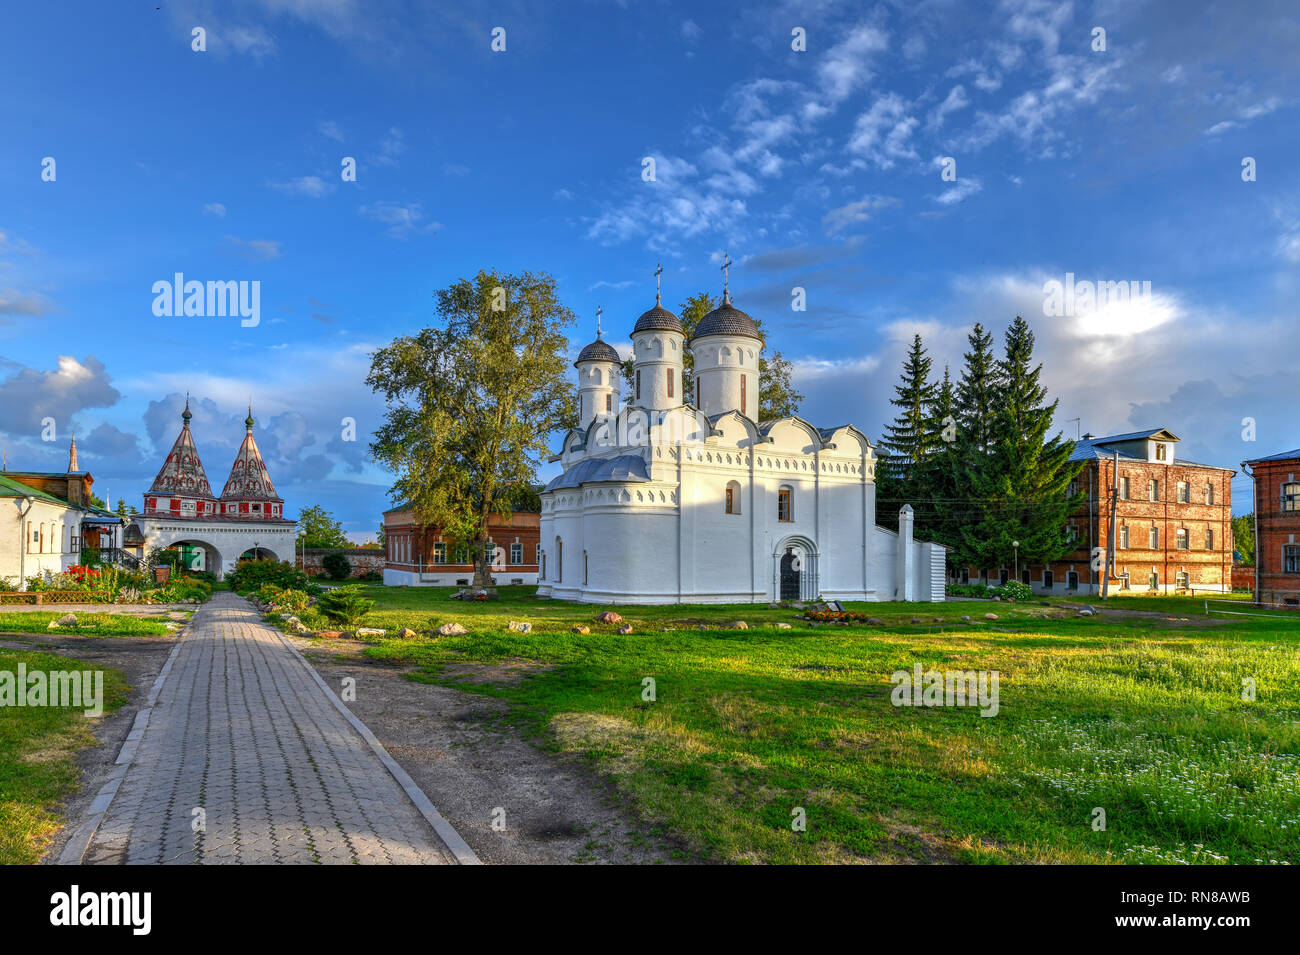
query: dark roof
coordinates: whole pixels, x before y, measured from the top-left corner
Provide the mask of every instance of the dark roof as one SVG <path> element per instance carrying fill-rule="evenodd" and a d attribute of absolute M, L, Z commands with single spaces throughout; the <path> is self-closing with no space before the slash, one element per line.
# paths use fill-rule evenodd
<path fill-rule="evenodd" d="M 1121 460 L 1128 460 L 1146 462 L 1148 458 L 1143 454 L 1135 454 L 1129 451 L 1115 447 L 1114 445 L 1164 434 L 1168 440 L 1179 440 L 1165 429 L 1153 429 L 1146 431 L 1076 441 L 1069 462 L 1086 462 L 1096 460 L 1112 460 L 1117 452 Z M 1183 466 L 1200 467 L 1227 471 L 1232 469 L 1217 465 L 1206 464 L 1185 459 L 1179 458 L 1172 463 Z"/>
<path fill-rule="evenodd" d="M 584 347 L 575 362 L 575 366 L 579 363 L 585 361 L 601 361 L 621 363 L 622 359 L 614 348 L 602 340 L 598 335 L 597 339 Z"/>
<path fill-rule="evenodd" d="M 735 335 L 746 336 L 761 340 L 757 324 L 749 315 L 735 308 L 730 302 L 728 295 L 724 295 L 723 303 L 717 308 L 705 315 L 697 326 L 691 341 L 713 335 Z"/>
<path fill-rule="evenodd" d="M 633 334 L 640 332 L 657 330 L 672 331 L 684 334 L 684 329 L 679 319 L 657 302 L 655 306 L 641 315 L 638 319 L 633 329 Z"/>
<path fill-rule="evenodd" d="M 1295 459 L 1300 460 L 1300 447 L 1293 450 L 1279 453 L 1246 461 L 1244 463 L 1250 465 L 1267 462 Z"/>
<path fill-rule="evenodd" d="M 50 503 L 58 504 L 64 507 L 71 507 L 75 509 L 75 505 L 71 505 L 68 501 L 33 487 L 28 486 L 13 478 L 0 474 L 0 497 L 30 497 Z"/>
<path fill-rule="evenodd" d="M 545 490 L 550 491 L 565 488 L 575 488 L 586 483 L 612 481 L 627 481 L 644 482 L 650 480 L 644 459 L 638 455 L 622 455 L 612 458 L 595 458 L 584 460 L 555 478 L 547 484 Z"/>

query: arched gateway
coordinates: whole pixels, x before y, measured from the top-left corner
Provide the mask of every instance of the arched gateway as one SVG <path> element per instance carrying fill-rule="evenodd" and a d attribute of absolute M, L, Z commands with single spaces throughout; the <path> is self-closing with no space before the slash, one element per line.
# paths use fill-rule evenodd
<path fill-rule="evenodd" d="M 817 547 L 811 540 L 802 536 L 788 536 L 779 541 L 773 555 L 775 576 L 773 590 L 775 600 L 813 600 L 818 597 L 820 588 Z"/>
<path fill-rule="evenodd" d="M 284 519 L 282 499 L 278 497 L 253 436 L 253 420 L 250 407 L 246 433 L 220 499 L 213 496 L 190 430 L 191 415 L 187 398 L 182 428 L 158 476 L 145 494 L 143 512 L 132 517 L 133 532 L 127 538 L 138 539 L 142 557 L 154 549 L 180 545 L 189 567 L 214 572 L 219 579 L 232 569 L 246 552 L 291 562 L 295 554 L 296 522 Z"/>

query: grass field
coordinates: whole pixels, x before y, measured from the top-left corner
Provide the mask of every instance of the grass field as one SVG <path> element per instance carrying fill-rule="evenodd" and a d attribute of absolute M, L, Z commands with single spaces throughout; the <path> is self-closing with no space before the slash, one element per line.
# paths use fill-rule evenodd
<path fill-rule="evenodd" d="M 78 622 L 76 626 L 59 628 L 59 632 L 80 636 L 153 636 L 164 635 L 172 632 L 161 618 L 149 618 L 130 615 L 74 612 Z M 62 617 L 66 612 L 0 612 L 0 633 L 43 633 L 49 631 L 50 623 Z"/>
<path fill-rule="evenodd" d="M 1116 599 L 1111 606 L 1148 612 L 1084 618 L 1071 603 L 856 604 L 882 624 L 814 627 L 767 606 L 615 608 L 635 629 L 626 636 L 593 620 L 604 607 L 535 600 L 530 587 L 502 588 L 502 601 L 471 605 L 449 600 L 450 589 L 374 588 L 367 591 L 379 604 L 362 625 L 427 631 L 448 620 L 462 623 L 471 633 L 451 638 L 383 639 L 365 650 L 374 657 L 420 666 L 416 679 L 453 685 L 510 701 L 510 718 L 540 745 L 576 754 L 609 776 L 644 820 L 669 826 L 694 858 L 740 862 L 943 861 L 982 862 L 1298 862 L 1300 850 L 1300 619 L 1206 618 L 1193 597 Z M 926 669 L 999 671 L 1000 711 L 984 718 L 975 707 L 908 708 L 891 705 L 891 674 L 919 663 Z M 523 680 L 468 681 L 478 665 L 499 664 Z M 508 620 L 530 621 L 535 629 L 527 635 L 506 630 Z M 1254 681 L 1256 701 L 1243 701 L 1243 680 Z M 569 632 L 575 622 L 590 626 L 589 636 Z M 806 831 L 791 828 L 800 811 L 806 818 Z M 654 701 L 645 698 L 647 677 L 654 681 Z M 749 630 L 726 629 L 735 620 L 746 620 Z"/>
<path fill-rule="evenodd" d="M 94 743 L 93 730 L 97 721 L 86 717 L 80 708 L 0 706 L 0 864 L 32 864 L 38 861 L 48 838 L 63 822 L 59 814 L 63 800 L 78 782 L 77 752 Z M 28 671 L 92 670 L 93 666 L 48 653 L 0 650 L 0 671 L 16 673 L 20 663 L 25 664 Z M 111 712 L 128 698 L 124 675 L 118 670 L 104 669 L 104 712 Z"/>

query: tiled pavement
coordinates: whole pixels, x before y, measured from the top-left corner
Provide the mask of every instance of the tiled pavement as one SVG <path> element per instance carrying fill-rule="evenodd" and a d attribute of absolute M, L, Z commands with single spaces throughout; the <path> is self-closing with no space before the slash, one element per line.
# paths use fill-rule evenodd
<path fill-rule="evenodd" d="M 302 660 L 238 596 L 219 592 L 199 610 L 182 638 L 128 768 L 84 856 L 85 863 L 202 864 L 266 863 L 411 864 L 455 862 L 455 858 L 369 745 L 331 701 Z"/>

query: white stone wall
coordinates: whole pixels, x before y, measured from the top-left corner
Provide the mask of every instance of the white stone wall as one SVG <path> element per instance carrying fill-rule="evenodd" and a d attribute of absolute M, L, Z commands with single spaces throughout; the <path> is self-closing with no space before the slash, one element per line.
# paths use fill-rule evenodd
<path fill-rule="evenodd" d="M 577 364 L 579 408 L 579 429 L 585 431 L 595 418 L 606 416 L 607 404 L 612 409 L 609 414 L 615 414 L 620 410 L 621 371 L 619 366 L 609 362 L 585 361 Z"/>
<path fill-rule="evenodd" d="M 758 421 L 759 395 L 758 365 L 762 343 L 747 336 L 712 335 L 693 343 L 694 372 L 697 384 L 696 403 L 708 416 L 738 410 L 753 421 Z"/>
<path fill-rule="evenodd" d="M 0 578 L 6 578 L 9 584 L 25 590 L 25 581 L 44 572 L 61 573 L 79 562 L 81 550 L 72 550 L 72 538 L 80 533 L 81 512 L 76 509 L 33 498 L 29 508 L 24 498 L 1 498 L 0 503 Z M 34 530 L 42 535 L 39 543 L 29 540 L 27 528 L 29 522 Z"/>
<path fill-rule="evenodd" d="M 466 571 L 457 573 L 445 572 L 439 573 L 427 572 L 422 575 L 417 571 L 410 571 L 387 568 L 383 569 L 383 584 L 387 586 L 466 586 L 472 581 L 473 571 Z M 500 586 L 518 584 L 532 585 L 537 583 L 537 574 L 533 572 L 513 572 L 506 570 L 492 574 L 492 584 Z"/>
<path fill-rule="evenodd" d="M 628 397 L 632 403 L 646 409 L 658 411 L 679 407 L 682 403 L 682 376 L 684 336 L 679 333 L 667 331 L 648 331 L 633 335 L 634 367 L 632 394 Z M 672 396 L 668 394 L 667 373 L 671 369 L 673 377 Z M 636 391 L 636 371 L 641 374 L 641 389 L 639 398 Z"/>
<path fill-rule="evenodd" d="M 135 515 L 131 519 L 139 528 L 144 538 L 144 555 L 156 548 L 165 548 L 180 542 L 191 542 L 201 545 L 205 551 L 205 567 L 220 579 L 235 567 L 241 555 L 255 547 L 272 552 L 280 561 L 293 562 L 296 548 L 296 523 L 183 520 L 153 515 Z"/>

